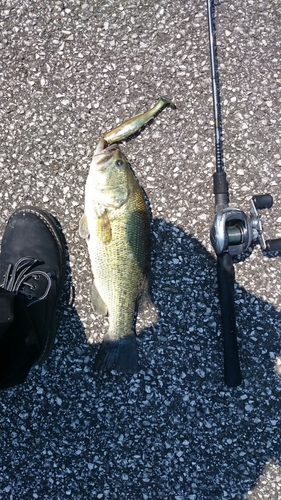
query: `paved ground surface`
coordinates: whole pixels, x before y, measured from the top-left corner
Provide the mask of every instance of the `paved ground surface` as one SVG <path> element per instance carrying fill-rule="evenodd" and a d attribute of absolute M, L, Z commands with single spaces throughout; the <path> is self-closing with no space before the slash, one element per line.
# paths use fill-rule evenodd
<path fill-rule="evenodd" d="M 223 360 L 216 285 L 215 262 L 208 238 L 213 216 L 212 175 L 215 168 L 206 7 L 203 1 L 104 0 L 95 2 L 74 0 L 59 1 L 1 0 L 1 75 L 0 226 L 2 231 L 9 215 L 21 204 L 33 204 L 45 208 L 58 217 L 67 240 L 76 299 L 73 309 L 66 304 L 54 351 L 44 365 L 33 368 L 25 385 L 1 393 L 1 453 L 0 498 L 4 500 L 126 499 L 135 500 L 243 500 L 276 500 L 281 498 L 280 402 L 281 312 L 280 257 L 267 258 L 256 245 L 236 264 L 236 299 L 243 384 L 232 390 L 223 385 Z M 83 212 L 84 187 L 91 156 L 100 136 L 119 122 L 151 107 L 160 95 L 174 98 L 178 110 L 165 109 L 140 135 L 122 146 L 151 202 L 153 246 L 152 257 L 154 305 L 137 319 L 140 372 L 135 376 L 97 374 L 92 371 L 93 360 L 107 323 L 91 311 L 89 296 L 91 277 L 85 242 L 78 235 L 78 222 Z M 226 165 L 232 203 L 247 212 L 252 194 L 270 192 L 274 197 L 274 207 L 263 215 L 266 237 L 281 237 L 280 72 L 280 0 L 224 0 L 217 9 L 217 23 Z"/>

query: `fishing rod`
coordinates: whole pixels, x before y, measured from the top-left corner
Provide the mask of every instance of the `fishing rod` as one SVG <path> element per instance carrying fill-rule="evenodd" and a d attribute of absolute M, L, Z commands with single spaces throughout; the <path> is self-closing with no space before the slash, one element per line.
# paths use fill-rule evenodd
<path fill-rule="evenodd" d="M 271 194 L 257 195 L 251 198 L 250 217 L 238 208 L 229 205 L 229 190 L 224 165 L 220 95 L 218 62 L 216 38 L 215 11 L 215 5 L 214 0 L 207 0 L 207 9 L 211 74 L 212 84 L 215 145 L 216 170 L 213 176 L 213 191 L 215 198 L 215 216 L 210 235 L 211 242 L 217 256 L 217 273 L 218 293 L 220 305 L 224 355 L 224 381 L 230 387 L 235 387 L 241 384 L 242 378 L 240 366 L 238 349 L 234 290 L 235 274 L 233 262 L 233 257 L 241 254 L 246 251 L 254 240 L 258 240 L 261 247 L 265 252 L 281 251 L 281 239 L 265 240 L 259 210 L 272 208 L 273 200 Z"/>

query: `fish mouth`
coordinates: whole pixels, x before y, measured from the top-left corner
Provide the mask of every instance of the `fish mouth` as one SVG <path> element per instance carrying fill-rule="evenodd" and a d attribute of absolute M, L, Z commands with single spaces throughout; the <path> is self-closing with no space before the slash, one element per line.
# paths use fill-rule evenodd
<path fill-rule="evenodd" d="M 96 153 L 95 153 L 93 158 L 95 163 L 96 167 L 100 170 L 106 169 L 108 165 L 112 160 L 113 155 L 120 149 L 114 145 L 115 146 L 111 145 L 106 147 L 101 151 Z"/>

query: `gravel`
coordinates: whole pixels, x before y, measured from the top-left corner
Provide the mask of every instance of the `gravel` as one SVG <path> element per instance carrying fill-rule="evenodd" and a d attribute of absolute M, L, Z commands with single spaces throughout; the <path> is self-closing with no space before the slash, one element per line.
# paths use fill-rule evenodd
<path fill-rule="evenodd" d="M 0 228 L 3 232 L 8 216 L 22 204 L 35 204 L 53 213 L 61 223 L 67 242 L 70 259 L 69 276 L 75 287 L 75 306 L 62 303 L 62 318 L 53 352 L 45 363 L 32 369 L 25 384 L 0 393 L 1 453 L 0 499 L 7 500 L 123 499 L 138 500 L 276 500 L 281 498 L 280 384 L 281 364 L 281 285 L 280 258 L 275 254 L 266 257 L 256 244 L 237 260 L 235 293 L 243 383 L 232 390 L 224 385 L 222 345 L 216 283 L 215 257 L 208 238 L 213 216 L 212 176 L 215 166 L 206 5 L 202 2 L 136 0 L 92 2 L 73 0 L 45 2 L 41 0 L 1 0 L 0 135 Z M 178 109 L 165 108 L 137 137 L 121 145 L 149 198 L 152 214 L 152 279 L 153 305 L 139 315 L 137 324 L 140 372 L 133 376 L 93 373 L 93 358 L 107 327 L 106 322 L 91 311 L 89 296 L 91 275 L 85 242 L 78 235 L 78 221 L 83 213 L 84 187 L 91 157 L 100 136 L 125 119 L 152 106 L 160 95 L 166 95 L 174 99 Z M 280 0 L 222 2 L 217 7 L 217 31 L 220 71 L 225 159 L 232 203 L 248 213 L 250 196 L 270 191 L 275 205 L 263 215 L 265 238 L 281 237 L 280 70 Z"/>

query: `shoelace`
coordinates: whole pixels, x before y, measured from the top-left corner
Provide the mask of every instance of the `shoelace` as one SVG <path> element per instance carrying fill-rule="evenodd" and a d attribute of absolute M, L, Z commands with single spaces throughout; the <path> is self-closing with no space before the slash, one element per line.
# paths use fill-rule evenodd
<path fill-rule="evenodd" d="M 9 265 L 7 270 L 4 276 L 4 281 L 1 287 L 11 292 L 24 294 L 30 301 L 33 299 L 33 296 L 20 288 L 26 285 L 31 290 L 35 289 L 34 285 L 33 285 L 27 281 L 30 278 L 36 279 L 40 279 L 40 277 L 44 277 L 46 280 L 46 288 L 43 294 L 28 304 L 27 307 L 32 305 L 39 301 L 43 300 L 48 294 L 52 284 L 50 276 L 45 272 L 41 270 L 31 270 L 32 267 L 39 262 L 39 261 L 31 257 L 25 257 L 18 260 L 14 266 Z"/>

